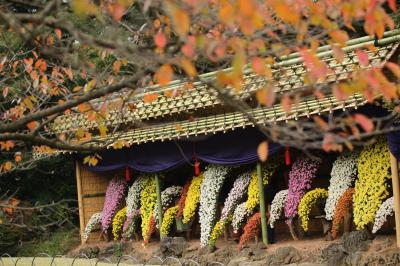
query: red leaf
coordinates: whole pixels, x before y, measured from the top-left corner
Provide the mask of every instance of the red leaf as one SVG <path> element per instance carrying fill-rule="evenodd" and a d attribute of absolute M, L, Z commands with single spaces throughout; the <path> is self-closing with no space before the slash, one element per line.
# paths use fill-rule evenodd
<path fill-rule="evenodd" d="M 167 42 L 167 39 L 165 35 L 162 31 L 160 31 L 155 35 L 154 39 L 154 43 L 155 41 L 156 46 L 162 49 L 164 48 Z"/>
<path fill-rule="evenodd" d="M 368 66 L 369 64 L 369 59 L 368 55 L 365 51 L 361 50 L 357 50 L 356 53 L 357 56 L 361 66 Z"/>
<path fill-rule="evenodd" d="M 365 131 L 369 133 L 373 131 L 374 130 L 374 126 L 373 122 L 369 118 L 362 114 L 357 113 L 357 114 L 354 115 L 353 118 Z"/>
<path fill-rule="evenodd" d="M 396 0 L 388 0 L 389 7 L 394 11 L 398 10 L 397 9 Z"/>
<path fill-rule="evenodd" d="M 252 60 L 252 67 L 255 73 L 259 75 L 261 75 L 265 73 L 265 65 L 263 61 L 260 57 L 254 57 Z"/>
<path fill-rule="evenodd" d="M 59 40 L 62 38 L 62 31 L 58 28 L 57 28 L 54 30 L 56 35 Z"/>

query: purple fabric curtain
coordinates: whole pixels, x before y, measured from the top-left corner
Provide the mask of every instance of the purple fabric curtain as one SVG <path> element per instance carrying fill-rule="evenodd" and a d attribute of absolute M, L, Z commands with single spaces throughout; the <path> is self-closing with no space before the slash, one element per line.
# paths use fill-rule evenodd
<path fill-rule="evenodd" d="M 253 163 L 258 160 L 257 149 L 259 143 L 266 138 L 255 128 L 240 129 L 224 134 L 220 134 L 205 136 L 183 141 L 171 141 L 148 143 L 134 146 L 128 149 L 116 150 L 108 150 L 100 154 L 102 158 L 97 166 L 88 167 L 92 171 L 99 172 L 110 171 L 128 167 L 141 172 L 151 173 L 169 170 L 189 162 L 195 157 L 199 160 L 208 163 L 227 165 L 237 165 Z M 282 146 L 273 143 L 269 145 L 269 154 L 271 155 L 277 152 Z"/>

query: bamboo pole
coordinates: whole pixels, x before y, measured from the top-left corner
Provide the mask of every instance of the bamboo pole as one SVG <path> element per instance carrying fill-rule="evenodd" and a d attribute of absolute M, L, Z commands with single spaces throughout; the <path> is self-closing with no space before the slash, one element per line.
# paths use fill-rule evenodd
<path fill-rule="evenodd" d="M 75 163 L 76 178 L 77 186 L 78 207 L 79 212 L 80 232 L 81 244 L 83 244 L 84 243 L 83 236 L 85 224 L 84 219 L 84 210 L 82 194 L 82 189 L 81 172 L 81 168 L 78 160 L 76 160 Z"/>
<path fill-rule="evenodd" d="M 264 187 L 262 177 L 261 168 L 261 164 L 257 162 L 257 171 L 258 181 L 259 191 L 260 209 L 261 219 L 262 239 L 263 243 L 266 245 L 268 244 L 267 229 L 267 221 L 265 204 Z"/>
<path fill-rule="evenodd" d="M 398 161 L 394 155 L 390 152 L 391 165 L 392 181 L 394 207 L 395 217 L 396 231 L 397 247 L 400 248 L 400 193 L 399 180 L 399 176 Z"/>
<path fill-rule="evenodd" d="M 163 217 L 162 206 L 161 199 L 161 195 L 160 182 L 158 174 L 157 173 L 155 174 L 156 188 L 157 199 L 158 215 L 158 221 L 160 228 L 161 228 Z M 161 233 L 160 234 L 160 238 L 162 238 Z"/>

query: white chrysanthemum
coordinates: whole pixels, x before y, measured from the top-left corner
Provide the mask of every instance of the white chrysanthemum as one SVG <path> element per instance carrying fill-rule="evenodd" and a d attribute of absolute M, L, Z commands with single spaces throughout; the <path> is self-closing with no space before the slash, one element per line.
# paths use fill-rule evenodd
<path fill-rule="evenodd" d="M 250 215 L 251 214 L 247 212 L 246 203 L 245 201 L 237 206 L 234 212 L 232 220 L 232 226 L 235 234 L 236 234 L 242 225 L 246 217 Z"/>
<path fill-rule="evenodd" d="M 98 213 L 93 214 L 90 218 L 85 228 L 83 235 L 83 241 L 86 242 L 89 236 L 89 235 L 94 229 L 99 228 L 100 228 L 102 217 L 102 212 L 98 212 Z"/>
<path fill-rule="evenodd" d="M 224 206 L 221 212 L 221 220 L 226 220 L 230 214 L 234 211 L 234 209 L 243 198 L 246 194 L 246 191 L 250 183 L 251 177 L 251 172 L 246 172 L 242 174 L 235 180 L 235 181 L 232 188 L 229 193 L 226 199 L 225 198 Z"/>
<path fill-rule="evenodd" d="M 179 197 L 181 193 L 182 189 L 182 187 L 178 186 L 172 186 L 167 188 L 161 192 L 161 203 L 163 210 L 165 210 L 173 204 Z M 156 227 L 159 228 L 158 219 L 158 206 L 156 203 L 153 214 L 156 221 Z"/>
<path fill-rule="evenodd" d="M 282 190 L 280 191 L 275 195 L 273 200 L 271 204 L 270 219 L 269 218 L 270 227 L 273 228 L 274 228 L 274 224 L 280 217 L 286 201 L 288 193 L 288 192 L 287 188 L 286 190 Z"/>
<path fill-rule="evenodd" d="M 328 190 L 328 196 L 325 207 L 326 220 L 332 220 L 336 206 L 337 202 L 342 195 L 352 184 L 357 174 L 357 165 L 359 153 L 347 153 L 339 156 L 333 164 L 331 175 L 330 184 Z"/>
<path fill-rule="evenodd" d="M 128 194 L 126 198 L 127 216 L 128 216 L 133 213 L 140 209 L 140 193 L 142 189 L 144 178 L 145 180 L 144 176 L 139 176 L 133 183 L 131 187 L 129 189 Z"/>
<path fill-rule="evenodd" d="M 216 218 L 217 205 L 219 193 L 223 185 L 225 179 L 229 170 L 229 167 L 214 165 L 210 165 L 204 173 L 204 179 L 201 186 L 200 198 L 199 219 L 201 227 L 201 235 L 200 239 L 201 243 L 201 246 L 206 246 L 208 242 L 209 238 L 215 222 Z"/>
<path fill-rule="evenodd" d="M 391 198 L 386 199 L 379 208 L 377 212 L 376 211 L 375 219 L 372 231 L 372 233 L 376 233 L 383 225 L 386 221 L 388 216 L 392 216 L 394 212 L 393 201 L 393 197 L 389 197 Z"/>

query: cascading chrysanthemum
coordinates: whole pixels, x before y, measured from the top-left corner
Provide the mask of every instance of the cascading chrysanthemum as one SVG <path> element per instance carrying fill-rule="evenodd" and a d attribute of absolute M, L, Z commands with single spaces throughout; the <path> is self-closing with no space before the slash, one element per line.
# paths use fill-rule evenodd
<path fill-rule="evenodd" d="M 353 196 L 353 202 L 354 222 L 358 229 L 362 229 L 368 224 L 373 222 L 377 211 L 382 203 L 389 195 L 387 188 L 387 183 L 390 178 L 390 165 L 389 150 L 384 138 L 379 138 L 375 144 L 364 147 L 360 155 L 358 162 L 358 179 L 355 184 L 355 192 Z"/>
<path fill-rule="evenodd" d="M 318 162 L 305 157 L 303 157 L 296 160 L 292 166 L 289 176 L 288 194 L 284 209 L 285 216 L 288 222 L 297 215 L 298 205 L 301 199 L 305 193 L 307 189 L 311 188 L 311 183 L 316 174 L 319 164 Z"/>
<path fill-rule="evenodd" d="M 282 211 L 286 202 L 288 192 L 287 188 L 286 190 L 282 190 L 277 193 L 274 197 L 273 202 L 272 200 L 271 207 L 269 223 L 272 229 L 274 227 L 274 223 L 281 217 L 282 213 Z"/>
<path fill-rule="evenodd" d="M 127 185 L 124 179 L 118 177 L 114 177 L 109 183 L 106 192 L 105 200 L 103 209 L 102 214 L 102 219 L 101 223 L 103 232 L 107 233 L 107 232 L 111 225 L 112 220 L 121 202 L 124 197 Z"/>
<path fill-rule="evenodd" d="M 354 152 L 341 155 L 336 159 L 334 163 L 331 171 L 331 175 L 330 184 L 328 190 L 328 196 L 325 207 L 325 216 L 327 220 L 332 220 L 337 202 L 346 190 L 351 187 L 357 175 L 357 166 L 359 153 Z"/>
<path fill-rule="evenodd" d="M 94 213 L 90 218 L 84 230 L 83 237 L 83 241 L 86 242 L 88 238 L 90 233 L 98 227 L 100 227 L 102 218 L 102 212 L 97 212 L 99 213 Z"/>
<path fill-rule="evenodd" d="M 172 186 L 167 188 L 161 192 L 161 203 L 163 210 L 163 212 L 169 207 L 173 205 L 179 198 L 182 190 L 182 186 Z M 156 228 L 159 228 L 158 219 L 158 205 L 155 205 L 155 207 L 153 213 L 154 218 L 156 221 Z"/>
<path fill-rule="evenodd" d="M 376 233 L 383 225 L 386 221 L 388 216 L 392 216 L 394 212 L 394 208 L 393 203 L 394 198 L 393 197 L 389 197 L 391 198 L 386 199 L 379 208 L 377 212 L 376 212 L 372 233 Z"/>
<path fill-rule="evenodd" d="M 251 215 L 251 213 L 248 213 L 246 206 L 246 202 L 242 202 L 244 203 L 239 204 L 234 211 L 232 219 L 232 226 L 235 233 L 237 233 L 241 227 L 244 221 L 247 216 Z"/>
<path fill-rule="evenodd" d="M 206 246 L 210 237 L 210 235 L 216 219 L 217 204 L 219 193 L 222 187 L 229 170 L 229 168 L 225 166 L 213 165 L 209 165 L 207 169 L 204 173 L 204 179 L 201 185 L 199 217 L 201 232 L 200 240 L 201 246 Z"/>

